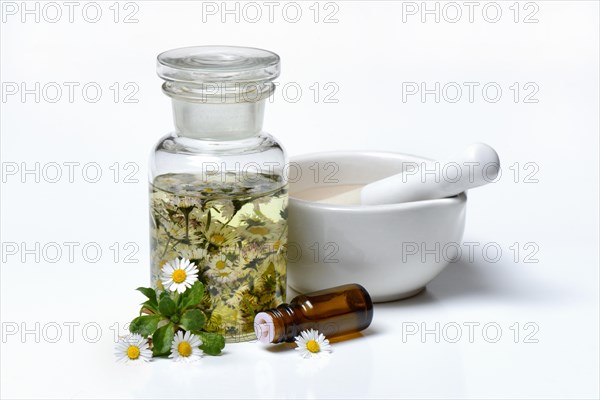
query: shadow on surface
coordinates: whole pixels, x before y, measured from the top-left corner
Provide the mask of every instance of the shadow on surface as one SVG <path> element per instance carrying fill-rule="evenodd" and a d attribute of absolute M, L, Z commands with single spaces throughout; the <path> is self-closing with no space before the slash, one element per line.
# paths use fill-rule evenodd
<path fill-rule="evenodd" d="M 431 292 L 438 299 L 469 295 L 476 295 L 480 294 L 495 295 L 506 291 L 505 284 L 507 284 L 506 277 L 501 275 L 501 271 L 489 265 L 484 265 L 460 261 L 460 262 L 450 264 L 431 282 L 427 286 L 427 292 Z"/>
<path fill-rule="evenodd" d="M 277 353 L 289 351 L 294 350 L 295 346 L 296 347 L 295 343 L 291 342 L 293 343 L 282 343 L 273 345 L 265 346 L 264 349 L 268 351 L 273 353 Z"/>
<path fill-rule="evenodd" d="M 368 329 L 363 331 L 335 337 L 328 339 L 331 344 L 344 342 L 351 341 L 360 340 L 368 336 L 375 335 L 379 333 L 378 329 L 374 329 L 370 326 Z M 282 343 L 265 347 L 266 350 L 273 353 L 285 352 L 287 351 L 294 350 L 296 347 L 295 343 Z"/>
<path fill-rule="evenodd" d="M 532 290 L 531 284 L 528 280 L 530 276 L 515 274 L 515 270 L 510 266 L 499 264 L 481 264 L 463 261 L 459 261 L 448 265 L 444 270 L 427 285 L 426 290 L 412 297 L 400 300 L 384 303 L 378 303 L 378 307 L 386 307 L 395 305 L 410 306 L 416 306 L 468 297 L 480 297 L 513 300 L 533 299 L 548 295 L 547 288 L 542 291 L 538 290 Z"/>

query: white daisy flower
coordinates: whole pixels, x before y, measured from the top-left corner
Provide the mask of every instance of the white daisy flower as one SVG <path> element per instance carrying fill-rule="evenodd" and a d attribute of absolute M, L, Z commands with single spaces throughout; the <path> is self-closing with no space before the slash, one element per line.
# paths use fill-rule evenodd
<path fill-rule="evenodd" d="M 252 201 L 252 202 L 254 209 L 260 211 L 260 205 L 267 204 L 271 201 L 271 197 L 266 195 L 257 198 Z"/>
<path fill-rule="evenodd" d="M 267 218 L 259 219 L 252 217 L 245 220 L 247 226 L 242 226 L 239 228 L 243 237 L 253 242 L 273 242 L 281 237 L 281 225 L 274 222 Z"/>
<path fill-rule="evenodd" d="M 232 201 L 231 200 L 223 199 L 216 203 L 220 208 L 220 214 L 224 219 L 228 220 L 232 218 L 234 214 L 235 210 L 235 208 Z"/>
<path fill-rule="evenodd" d="M 247 264 L 255 260 L 259 259 L 264 258 L 265 254 L 271 250 L 266 244 L 250 242 L 244 245 L 240 250 L 240 263 Z"/>
<path fill-rule="evenodd" d="M 117 357 L 118 361 L 129 363 L 142 362 L 148 362 L 152 357 L 152 352 L 149 348 L 148 340 L 144 338 L 139 334 L 132 334 L 120 339 L 116 346 L 116 350 L 115 354 Z"/>
<path fill-rule="evenodd" d="M 191 259 L 200 260 L 204 260 L 208 255 L 207 251 L 203 248 L 195 246 L 190 246 L 189 248 L 181 249 L 179 252 L 179 256 L 186 259 L 193 260 Z"/>
<path fill-rule="evenodd" d="M 183 258 L 177 258 L 170 261 L 165 264 L 162 269 L 161 280 L 164 287 L 173 292 L 178 291 L 176 292 L 183 293 L 188 288 L 192 286 L 198 279 L 198 275 L 199 271 L 195 264 L 190 262 L 190 260 Z"/>
<path fill-rule="evenodd" d="M 183 333 L 182 331 L 178 331 L 174 336 L 171 349 L 171 353 L 168 358 L 173 358 L 174 361 L 191 362 L 199 360 L 203 353 L 198 347 L 204 342 L 197 336 L 188 332 Z"/>
<path fill-rule="evenodd" d="M 287 248 L 287 243 L 285 239 L 288 239 L 286 238 L 282 238 L 276 240 L 270 244 L 271 250 L 277 254 L 280 254 L 283 250 Z"/>
<path fill-rule="evenodd" d="M 161 223 L 166 233 L 173 238 L 181 240 L 184 239 L 188 240 L 194 243 L 198 242 L 202 238 L 201 233 L 194 229 L 186 229 L 183 221 L 183 217 L 181 217 L 181 222 L 176 223 L 169 221 L 165 221 Z"/>
<path fill-rule="evenodd" d="M 294 339 L 297 347 L 294 349 L 300 351 L 301 356 L 305 358 L 311 358 L 321 356 L 324 352 L 331 353 L 331 346 L 323 334 L 313 329 L 301 331 L 301 334 Z"/>
<path fill-rule="evenodd" d="M 189 197 L 173 197 L 171 200 L 174 207 L 182 209 L 190 208 L 191 207 L 198 206 L 199 204 L 199 200 L 195 198 Z"/>
<path fill-rule="evenodd" d="M 216 221 L 212 221 L 208 230 L 204 233 L 207 241 L 211 244 L 220 248 L 225 248 L 229 246 L 235 246 L 239 240 L 237 233 L 235 229 L 229 226 L 222 223 Z"/>
<path fill-rule="evenodd" d="M 244 296 L 244 294 L 248 293 L 250 289 L 248 284 L 244 282 L 244 284 L 239 285 L 236 290 L 232 293 L 231 292 L 230 298 L 226 300 L 226 304 L 229 306 L 233 307 L 237 307 L 242 300 Z"/>
<path fill-rule="evenodd" d="M 232 261 L 227 258 L 226 254 L 218 254 L 211 257 L 208 263 L 208 269 L 204 273 L 208 279 L 221 284 L 225 284 L 230 283 L 234 281 L 240 277 L 240 275 L 236 269 Z"/>

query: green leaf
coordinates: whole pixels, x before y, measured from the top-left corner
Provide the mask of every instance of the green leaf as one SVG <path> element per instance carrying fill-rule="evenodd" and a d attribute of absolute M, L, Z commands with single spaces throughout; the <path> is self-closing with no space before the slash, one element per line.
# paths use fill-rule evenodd
<path fill-rule="evenodd" d="M 135 290 L 139 291 L 147 297 L 148 299 L 146 302 L 142 303 L 142 311 L 145 307 L 146 308 L 154 312 L 158 312 L 158 303 L 157 299 L 156 292 L 155 290 L 151 288 L 140 287 Z"/>
<path fill-rule="evenodd" d="M 169 317 L 177 311 L 177 307 L 175 302 L 167 292 L 163 292 L 160 297 L 158 305 L 159 312 L 165 317 Z"/>
<path fill-rule="evenodd" d="M 168 324 L 163 326 L 155 331 L 152 337 L 153 351 L 153 356 L 160 356 L 169 354 L 175 332 L 174 324 L 170 322 Z"/>
<path fill-rule="evenodd" d="M 281 212 L 279 213 L 282 218 L 286 220 L 288 219 L 288 208 L 286 207 L 279 211 Z"/>
<path fill-rule="evenodd" d="M 158 323 L 161 319 L 161 315 L 146 315 L 135 318 L 131 322 L 129 328 L 130 332 L 139 334 L 146 338 L 151 335 L 156 331 Z"/>
<path fill-rule="evenodd" d="M 140 315 L 142 315 L 143 314 L 145 309 L 152 311 L 152 313 L 157 314 L 159 313 L 158 308 L 152 304 L 151 303 L 150 301 L 147 301 L 141 304 Z M 150 314 L 148 313 L 146 312 L 146 314 Z"/>
<path fill-rule="evenodd" d="M 249 200 L 240 200 L 234 199 L 232 201 L 234 208 L 234 215 L 247 203 L 251 200 L 247 199 Z"/>
<path fill-rule="evenodd" d="M 180 324 L 185 330 L 190 331 L 200 331 L 203 327 L 206 321 L 206 317 L 202 311 L 198 309 L 187 310 L 181 317 Z"/>
<path fill-rule="evenodd" d="M 203 343 L 199 348 L 205 353 L 209 355 L 219 355 L 225 346 L 225 340 L 223 336 L 215 333 L 201 332 L 195 332 L 201 339 Z"/>
<path fill-rule="evenodd" d="M 157 299 L 156 292 L 155 290 L 151 288 L 140 287 L 135 290 L 139 291 L 147 297 L 149 302 L 154 304 L 157 305 Z"/>
<path fill-rule="evenodd" d="M 185 310 L 197 306 L 202 300 L 204 293 L 204 285 L 200 281 L 196 281 L 193 286 L 185 291 L 182 296 L 180 304 L 181 306 L 181 310 Z"/>

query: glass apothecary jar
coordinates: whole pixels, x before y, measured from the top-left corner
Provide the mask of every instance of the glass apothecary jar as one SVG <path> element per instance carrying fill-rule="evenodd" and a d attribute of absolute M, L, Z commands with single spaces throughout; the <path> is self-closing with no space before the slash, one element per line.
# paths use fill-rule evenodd
<path fill-rule="evenodd" d="M 287 200 L 286 157 L 282 146 L 270 135 L 262 131 L 265 104 L 275 88 L 273 80 L 279 76 L 280 62 L 278 55 L 265 50 L 241 47 L 201 46 L 171 50 L 158 55 L 157 73 L 165 82 L 162 87 L 165 94 L 172 99 L 175 129 L 158 142 L 150 158 L 150 225 L 152 286 L 165 291 L 163 267 L 168 264 L 193 262 L 199 269 L 198 277 L 206 286 L 205 304 L 208 318 L 205 329 L 223 334 L 229 342 L 255 339 L 253 320 L 257 312 L 280 305 L 286 298 Z M 172 279 L 182 280 L 181 275 Z"/>

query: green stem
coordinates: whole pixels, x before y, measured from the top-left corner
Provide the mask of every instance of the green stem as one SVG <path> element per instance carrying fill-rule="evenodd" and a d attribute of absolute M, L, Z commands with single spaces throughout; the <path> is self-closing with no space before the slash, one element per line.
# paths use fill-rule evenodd
<path fill-rule="evenodd" d="M 168 239 L 166 244 L 165 247 L 165 248 L 161 256 L 162 259 L 165 255 L 167 251 L 171 240 L 171 236 L 167 234 L 168 235 Z"/>
<path fill-rule="evenodd" d="M 269 219 L 259 210 L 261 209 L 255 208 L 254 213 L 255 211 L 255 214 L 262 218 Z"/>
<path fill-rule="evenodd" d="M 285 228 L 282 232 L 278 238 L 279 241 L 287 231 L 288 227 L 286 222 Z"/>
<path fill-rule="evenodd" d="M 189 241 L 189 212 L 184 214 L 185 218 L 185 222 L 186 226 L 185 231 L 185 239 Z"/>

